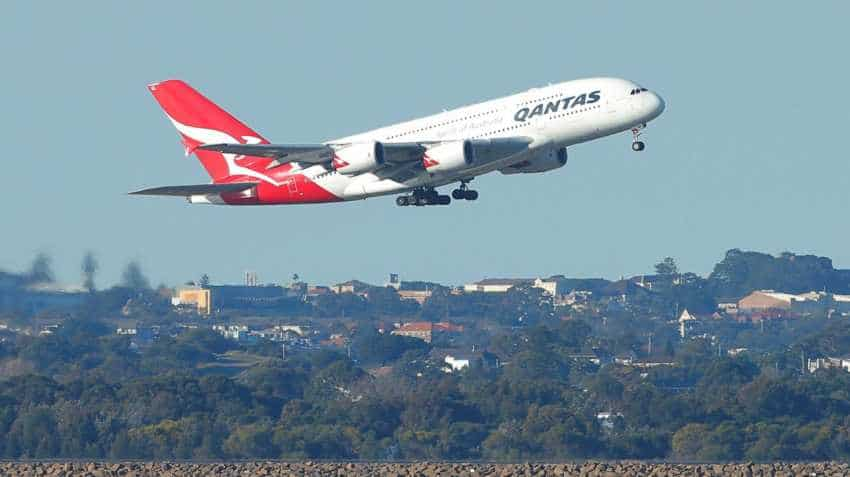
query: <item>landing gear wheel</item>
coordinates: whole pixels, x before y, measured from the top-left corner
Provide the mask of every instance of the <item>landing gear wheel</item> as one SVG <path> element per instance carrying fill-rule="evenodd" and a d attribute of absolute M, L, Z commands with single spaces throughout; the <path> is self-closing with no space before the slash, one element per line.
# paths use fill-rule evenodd
<path fill-rule="evenodd" d="M 473 190 L 468 190 L 466 191 L 465 192 L 465 199 L 469 201 L 473 201 L 477 200 L 479 195 L 477 191 Z"/>
<path fill-rule="evenodd" d="M 463 200 L 465 195 L 463 190 L 459 189 L 456 189 L 451 192 L 451 197 L 456 200 Z"/>
<path fill-rule="evenodd" d="M 447 195 L 439 195 L 437 198 L 436 204 L 439 205 L 449 205 L 451 202 L 451 198 Z"/>
<path fill-rule="evenodd" d="M 415 205 L 418 206 L 423 206 L 430 205 L 430 202 L 428 197 L 424 196 L 418 196 L 420 197 L 415 197 Z"/>
<path fill-rule="evenodd" d="M 646 145 L 641 141 L 639 139 L 641 135 L 641 130 L 645 128 L 647 124 L 642 124 L 630 129 L 633 135 L 632 150 L 636 152 L 644 151 Z"/>
<path fill-rule="evenodd" d="M 397 205 L 402 207 L 410 205 L 409 198 L 410 197 L 406 196 L 403 195 L 396 198 L 396 203 Z"/>

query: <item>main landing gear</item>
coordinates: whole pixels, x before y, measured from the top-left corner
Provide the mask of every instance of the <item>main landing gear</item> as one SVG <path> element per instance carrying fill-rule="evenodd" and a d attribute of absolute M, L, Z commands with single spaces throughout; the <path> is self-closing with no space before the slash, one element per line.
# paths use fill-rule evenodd
<path fill-rule="evenodd" d="M 645 143 L 639 140 L 639 137 L 642 135 L 641 130 L 645 128 L 646 124 L 645 123 L 630 129 L 633 135 L 632 150 L 636 152 L 644 151 L 645 147 Z"/>
<path fill-rule="evenodd" d="M 467 200 L 472 201 L 477 200 L 478 196 L 478 192 L 474 190 L 469 189 L 467 184 L 472 180 L 470 179 L 468 180 L 462 180 L 460 187 L 452 191 L 452 198 L 456 200 Z"/>
<path fill-rule="evenodd" d="M 403 195 L 396 198 L 396 204 L 399 206 L 415 206 L 438 205 L 449 205 L 452 199 L 447 195 L 439 195 L 436 190 L 432 188 L 419 188 L 413 190 L 410 196 Z"/>

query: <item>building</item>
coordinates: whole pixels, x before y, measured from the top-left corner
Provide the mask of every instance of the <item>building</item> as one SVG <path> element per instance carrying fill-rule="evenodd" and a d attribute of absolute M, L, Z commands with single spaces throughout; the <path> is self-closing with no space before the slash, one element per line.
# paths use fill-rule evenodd
<path fill-rule="evenodd" d="M 800 315 L 825 312 L 831 310 L 844 314 L 850 313 L 850 295 L 841 295 L 815 291 L 799 294 L 782 293 L 771 290 L 761 290 L 753 292 L 739 301 L 737 307 L 740 312 L 749 313 L 784 310 Z"/>
<path fill-rule="evenodd" d="M 545 280 L 540 278 L 536 278 L 533 283 L 533 287 L 542 289 L 543 290 L 553 297 L 558 297 L 563 294 L 561 290 L 559 290 L 559 282 L 556 280 Z"/>
<path fill-rule="evenodd" d="M 431 343 L 433 334 L 433 323 L 429 322 L 412 322 L 400 326 L 391 332 L 392 335 L 404 336 L 414 338 L 420 339 L 428 343 Z"/>
<path fill-rule="evenodd" d="M 488 278 L 479 281 L 464 285 L 464 292 L 469 293 L 481 292 L 482 293 L 505 293 L 510 289 L 516 286 L 523 285 L 534 285 L 534 279 L 512 279 Z"/>
<path fill-rule="evenodd" d="M 445 364 L 448 366 L 444 368 L 444 371 L 449 373 L 466 369 L 470 368 L 470 359 L 464 359 L 456 358 L 448 354 L 444 359 Z"/>
<path fill-rule="evenodd" d="M 313 297 L 323 295 L 327 295 L 332 293 L 331 288 L 326 286 L 320 285 L 314 285 L 312 286 L 308 286 L 306 295 L 309 297 Z"/>
<path fill-rule="evenodd" d="M 832 369 L 830 368 L 841 369 L 850 372 L 850 358 L 840 358 L 826 357 L 828 358 L 807 359 L 807 365 L 809 373 L 814 373 L 819 370 L 824 369 Z"/>
<path fill-rule="evenodd" d="M 395 289 L 401 299 L 415 301 L 421 305 L 431 296 L 434 290 L 447 288 L 440 284 L 431 282 L 421 281 L 402 281 L 397 273 L 393 273 L 389 275 L 389 280 L 385 286 Z"/>
<path fill-rule="evenodd" d="M 772 290 L 761 290 L 755 291 L 738 301 L 737 310 L 747 312 L 761 310 L 779 310 L 777 309 L 791 310 L 795 303 L 799 303 L 809 301 L 818 301 L 821 295 L 816 292 L 812 292 L 797 295 L 793 294 L 777 292 Z"/>
<path fill-rule="evenodd" d="M 680 314 L 678 319 L 679 327 L 679 334 L 682 339 L 686 338 L 694 329 L 697 323 L 697 318 L 693 315 L 686 309 Z"/>
<path fill-rule="evenodd" d="M 334 292 L 339 294 L 344 293 L 351 293 L 360 295 L 366 293 L 369 288 L 373 288 L 373 286 L 367 283 L 357 280 L 349 280 L 349 281 L 337 284 L 332 286 L 331 289 Z"/>
<path fill-rule="evenodd" d="M 187 287 L 176 290 L 176 295 L 172 299 L 172 305 L 176 307 L 186 307 L 191 308 L 199 314 L 208 316 L 211 312 L 211 293 L 209 289 L 198 287 Z"/>
<path fill-rule="evenodd" d="M 252 343 L 257 341 L 258 336 L 252 332 L 246 325 L 215 325 L 211 328 L 216 331 L 226 338 L 245 343 Z"/>
<path fill-rule="evenodd" d="M 553 297 L 558 298 L 576 288 L 570 285 L 577 280 L 570 280 L 560 276 L 556 276 L 545 279 L 541 278 L 529 279 L 514 279 L 490 278 L 463 285 L 464 292 L 469 293 L 481 292 L 486 293 L 505 293 L 510 289 L 516 286 L 525 285 L 541 289 Z"/>
<path fill-rule="evenodd" d="M 436 339 L 463 332 L 463 326 L 454 324 L 447 322 L 411 322 L 399 326 L 390 333 L 394 335 L 405 336 L 420 339 L 430 344 Z"/>
<path fill-rule="evenodd" d="M 402 290 L 404 289 L 396 291 L 402 300 L 409 300 L 414 301 L 421 305 L 432 295 L 432 290 Z"/>

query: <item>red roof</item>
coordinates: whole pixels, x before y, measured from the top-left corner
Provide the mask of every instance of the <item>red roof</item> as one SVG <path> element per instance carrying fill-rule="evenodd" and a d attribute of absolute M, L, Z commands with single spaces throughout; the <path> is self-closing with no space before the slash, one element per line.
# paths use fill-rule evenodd
<path fill-rule="evenodd" d="M 439 331 L 450 332 L 463 332 L 463 325 L 455 325 L 451 323 L 447 322 L 438 322 L 433 324 L 435 330 Z"/>
<path fill-rule="evenodd" d="M 433 330 L 434 324 L 430 322 L 410 322 L 412 323 L 407 323 L 399 327 L 396 331 L 405 332 L 429 332 Z"/>

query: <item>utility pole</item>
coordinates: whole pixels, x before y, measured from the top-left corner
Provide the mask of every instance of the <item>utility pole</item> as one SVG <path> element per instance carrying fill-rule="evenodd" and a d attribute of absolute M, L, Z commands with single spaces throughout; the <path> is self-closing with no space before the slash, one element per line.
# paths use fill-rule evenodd
<path fill-rule="evenodd" d="M 281 345 L 282 347 L 282 359 L 285 360 L 286 358 L 286 345 L 284 341 Z"/>

